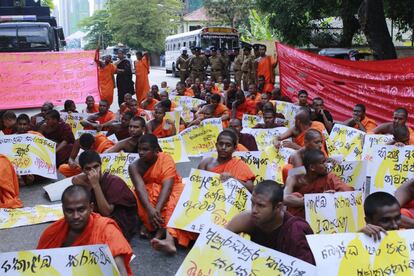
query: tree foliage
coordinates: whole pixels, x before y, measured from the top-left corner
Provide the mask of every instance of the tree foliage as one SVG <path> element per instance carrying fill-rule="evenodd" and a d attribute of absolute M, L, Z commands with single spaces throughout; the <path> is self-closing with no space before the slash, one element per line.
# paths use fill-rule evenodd
<path fill-rule="evenodd" d="M 54 9 L 54 5 L 53 0 L 41 0 L 41 4 L 42 6 L 46 6 L 50 8 L 52 10 Z"/>
<path fill-rule="evenodd" d="M 85 49 L 95 49 L 99 46 L 101 49 L 105 49 L 108 46 L 112 45 L 114 42 L 112 32 L 109 26 L 109 15 L 108 10 L 104 9 L 103 10 L 99 10 L 94 13 L 91 17 L 84 18 L 79 24 L 83 31 L 85 31 L 88 33 L 86 37 L 88 43 L 85 47 Z"/>
<path fill-rule="evenodd" d="M 269 22 L 271 14 L 264 15 L 260 13 L 254 9 L 249 10 L 248 23 L 243 25 L 239 26 L 239 31 L 241 34 L 241 40 L 247 42 L 254 41 L 275 40 L 278 36 L 275 30 L 271 27 Z"/>
<path fill-rule="evenodd" d="M 208 12 L 211 17 L 212 17 L 222 24 L 225 25 L 238 28 L 240 26 L 248 22 L 246 14 L 249 14 L 249 10 L 253 8 L 254 4 L 253 0 L 205 0 L 204 5 Z"/>

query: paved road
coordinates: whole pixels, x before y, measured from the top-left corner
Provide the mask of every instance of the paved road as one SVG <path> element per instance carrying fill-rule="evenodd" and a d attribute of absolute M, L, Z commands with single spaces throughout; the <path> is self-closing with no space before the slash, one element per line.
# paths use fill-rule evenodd
<path fill-rule="evenodd" d="M 140 239 L 136 236 L 131 242 L 136 257 L 131 263 L 134 275 L 174 275 L 188 252 L 188 249 L 178 248 L 178 252 L 175 256 L 170 257 L 153 250 L 149 245 L 149 241 Z M 9 252 L 13 251 L 35 249 L 38 239 L 43 230 L 50 224 L 43 224 L 14 228 L 10 229 L 0 230 L 0 252 Z M 27 207 L 39 204 L 52 204 L 47 198 L 42 187 L 51 182 L 49 181 L 46 183 L 38 183 L 29 187 L 22 187 L 20 191 L 20 196 L 24 203 Z M 166 74 L 162 69 L 152 68 L 150 78 L 150 83 L 159 85 L 161 81 L 166 80 L 171 87 L 175 87 L 175 83 L 179 80 Z M 188 177 L 191 167 L 196 167 L 201 158 L 195 158 L 190 160 L 192 162 L 177 164 L 178 170 L 183 177 Z M 31 109 L 29 110 L 16 110 L 17 113 L 26 113 L 33 114 L 39 110 Z M 111 109 L 116 111 L 118 107 L 113 105 Z"/>

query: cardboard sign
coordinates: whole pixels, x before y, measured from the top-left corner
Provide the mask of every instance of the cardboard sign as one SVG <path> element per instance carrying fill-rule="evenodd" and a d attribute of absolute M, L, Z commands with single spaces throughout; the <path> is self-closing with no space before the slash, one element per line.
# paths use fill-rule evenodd
<path fill-rule="evenodd" d="M 300 109 L 300 107 L 292 103 L 281 101 L 274 101 L 274 103 L 276 106 L 276 112 L 279 113 L 283 114 L 285 118 L 288 122 L 287 127 L 290 128 L 294 126 L 295 124 L 295 118 L 296 114 Z"/>
<path fill-rule="evenodd" d="M 186 96 L 175 96 L 171 95 L 170 94 L 169 99 L 176 104 L 177 108 L 181 108 L 181 112 L 182 112 L 181 116 L 185 122 L 190 122 L 192 121 L 194 117 L 192 112 L 191 111 L 192 109 L 196 109 L 199 105 L 207 103 L 204 101 L 199 99 Z"/>
<path fill-rule="evenodd" d="M 62 196 L 64 190 L 68 187 L 72 185 L 72 178 L 74 177 L 70 177 L 68 178 L 64 178 L 64 179 L 45 186 L 43 186 L 43 188 L 47 194 L 51 202 L 61 200 L 61 196 Z"/>
<path fill-rule="evenodd" d="M 362 150 L 365 133 L 357 129 L 339 124 L 335 124 L 331 132 L 330 137 L 332 144 L 328 146 L 328 152 L 330 156 L 342 155 L 345 161 L 358 161 L 362 159 Z"/>
<path fill-rule="evenodd" d="M 175 163 L 185 162 L 189 162 L 190 161 L 187 154 L 183 141 L 178 134 L 174 136 L 164 138 L 160 138 L 159 137 L 158 142 L 163 152 L 170 154 L 174 160 Z"/>
<path fill-rule="evenodd" d="M 242 212 L 251 208 L 251 194 L 241 183 L 234 179 L 230 179 L 223 183 L 220 180 L 220 175 L 210 172 L 196 169 L 192 169 L 189 177 L 190 183 L 185 186 L 180 198 L 168 223 L 168 227 L 176 228 L 198 233 L 211 224 L 215 224 L 223 226 L 227 224 L 234 216 Z"/>
<path fill-rule="evenodd" d="M 177 276 L 186 275 L 244 275 L 248 276 L 271 275 L 284 275 L 288 276 L 299 275 L 316 275 L 316 267 L 308 263 L 283 253 L 265 247 L 244 239 L 240 236 L 233 233 L 223 228 L 215 226 L 210 226 L 205 228 L 199 236 L 195 244 L 181 265 L 176 274 Z"/>
<path fill-rule="evenodd" d="M 248 165 L 251 170 L 256 176 L 254 183 L 254 185 L 263 181 L 264 180 L 272 180 L 276 181 L 277 171 L 277 163 L 272 161 L 267 155 L 267 153 L 263 151 L 250 151 L 246 152 L 234 152 L 232 156 L 236 156 L 240 158 Z"/>
<path fill-rule="evenodd" d="M 56 204 L 54 205 L 37 205 L 33 207 L 27 207 L 23 208 L 13 209 L 0 208 L 0 229 L 12 228 L 22 226 L 37 224 L 53 221 L 60 219 L 63 215 L 61 204 Z"/>
<path fill-rule="evenodd" d="M 56 165 L 56 143 L 46 138 L 31 134 L 23 134 L 19 135 L 14 135 L 0 136 L 0 153 L 6 155 L 13 165 L 18 175 L 27 175 L 31 174 L 38 175 L 48 178 L 55 179 L 57 178 Z"/>
<path fill-rule="evenodd" d="M 180 110 L 176 110 L 174 111 L 166 112 L 165 119 L 167 119 L 173 122 L 176 129 L 176 133 L 179 133 L 180 128 L 180 124 L 181 112 Z"/>
<path fill-rule="evenodd" d="M 325 193 L 311 194 L 305 194 L 304 196 L 305 212 L 306 220 L 310 225 L 315 234 L 325 234 L 351 232 L 355 232 L 362 228 L 365 224 L 364 218 L 363 201 L 363 191 L 353 191 L 351 192 Z"/>
<path fill-rule="evenodd" d="M 278 128 L 266 129 L 257 129 L 243 128 L 241 132 L 243 133 L 247 133 L 252 135 L 255 137 L 256 141 L 259 151 L 264 151 L 268 146 L 273 144 L 273 139 L 274 141 L 275 136 L 278 136 L 284 133 L 288 129 L 285 127 L 276 127 Z"/>
<path fill-rule="evenodd" d="M 20 275 L 109 275 L 119 275 L 117 267 L 110 250 L 107 245 L 101 244 L 97 245 L 92 245 L 72 247 L 56 248 L 52 249 L 34 250 L 4 253 L 0 253 L 0 274 L 5 276 Z"/>
<path fill-rule="evenodd" d="M 101 169 L 102 173 L 108 172 L 113 175 L 115 175 L 123 179 L 130 189 L 133 190 L 135 189 L 129 174 L 128 169 L 129 165 L 137 159 L 139 158 L 139 155 L 135 153 L 127 153 L 121 152 L 119 153 L 105 153 L 100 155 L 102 162 Z"/>
<path fill-rule="evenodd" d="M 255 115 L 243 114 L 242 121 L 242 127 L 245 128 L 252 128 L 258 124 L 260 123 L 264 123 L 263 118 L 262 116 Z"/>
<path fill-rule="evenodd" d="M 333 164 L 328 162 L 328 171 L 333 173 L 341 179 L 345 183 L 351 186 L 356 190 L 365 190 L 366 185 L 367 169 L 367 161 L 344 161 L 337 163 Z"/>
<path fill-rule="evenodd" d="M 354 275 L 414 275 L 414 269 L 413 262 L 414 254 L 412 248 L 414 241 L 414 230 L 401 230 L 399 231 L 388 231 L 386 236 L 382 233 L 381 240 L 376 242 L 368 236 L 362 233 L 346 233 L 326 235 L 310 235 L 306 236 L 311 249 L 315 258 L 317 266 L 318 275 L 322 276 L 329 275 L 347 276 Z"/>
<path fill-rule="evenodd" d="M 74 135 L 76 136 L 78 131 L 81 130 L 83 130 L 83 127 L 80 122 L 86 120 L 90 114 L 84 113 L 74 113 L 60 112 L 61 119 L 66 123 L 70 125 L 71 128 Z"/>
<path fill-rule="evenodd" d="M 372 161 L 372 157 L 373 155 L 372 150 L 374 146 L 379 145 L 386 145 L 393 140 L 393 135 L 386 135 L 370 134 L 366 134 L 365 137 L 363 147 L 362 160 L 368 160 Z"/>
<path fill-rule="evenodd" d="M 271 162 L 276 164 L 276 179 L 275 181 L 281 184 L 283 184 L 283 178 L 282 171 L 284 166 L 288 164 L 289 158 L 289 157 L 296 151 L 290 148 L 286 148 L 280 147 L 282 148 L 276 149 L 273 145 L 269 145 L 265 150 L 269 159 Z"/>

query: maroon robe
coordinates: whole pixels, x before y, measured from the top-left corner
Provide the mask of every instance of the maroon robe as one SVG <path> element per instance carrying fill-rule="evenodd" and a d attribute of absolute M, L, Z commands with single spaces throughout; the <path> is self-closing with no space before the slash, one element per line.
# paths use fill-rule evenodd
<path fill-rule="evenodd" d="M 249 151 L 258 151 L 258 147 L 255 139 L 253 135 L 245 133 L 240 133 L 239 139 L 239 143 L 246 147 Z"/>
<path fill-rule="evenodd" d="M 47 133 L 43 133 L 45 137 L 46 138 L 51 140 L 57 143 L 58 144 L 62 142 L 62 141 L 66 141 L 67 145 L 57 152 L 56 153 L 56 167 L 58 167 L 62 164 L 67 163 L 69 159 L 75 139 L 71 129 L 70 125 L 62 121 L 60 121 L 55 131 L 53 132 Z"/>

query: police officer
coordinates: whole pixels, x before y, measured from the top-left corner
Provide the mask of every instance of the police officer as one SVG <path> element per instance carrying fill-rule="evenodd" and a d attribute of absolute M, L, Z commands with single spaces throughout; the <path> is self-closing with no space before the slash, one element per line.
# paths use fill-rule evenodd
<path fill-rule="evenodd" d="M 210 67 L 211 73 L 211 80 L 215 82 L 219 79 L 219 76 L 223 77 L 223 71 L 225 70 L 224 65 L 225 67 L 223 59 L 221 57 L 217 56 L 217 48 L 215 47 L 210 47 L 211 55 L 209 58 Z"/>
<path fill-rule="evenodd" d="M 253 46 L 254 58 L 256 59 L 260 57 L 259 49 L 261 45 L 262 44 L 256 44 L 258 43 L 254 44 L 253 44 L 252 48 Z"/>
<path fill-rule="evenodd" d="M 223 47 L 223 48 L 220 49 L 220 56 L 222 59 L 224 64 L 223 77 L 224 78 L 230 80 L 230 65 L 231 61 L 229 56 L 227 52 L 227 49 Z"/>
<path fill-rule="evenodd" d="M 249 84 L 254 84 L 256 79 L 255 62 L 255 58 L 251 54 L 251 47 L 250 45 L 246 45 L 243 50 L 244 59 L 241 67 L 242 73 L 243 90 L 247 91 L 248 89 Z"/>
<path fill-rule="evenodd" d="M 180 77 L 180 81 L 184 83 L 185 81 L 189 76 L 189 70 L 188 70 L 190 58 L 187 53 L 187 48 L 183 47 L 181 49 L 181 55 L 177 58 L 176 63 L 176 69 L 179 70 Z"/>
<path fill-rule="evenodd" d="M 243 63 L 244 56 L 240 54 L 240 48 L 238 47 L 236 47 L 233 49 L 235 58 L 234 61 L 234 78 L 237 85 L 237 86 L 241 88 L 242 72 L 241 68 Z"/>
<path fill-rule="evenodd" d="M 201 55 L 201 47 L 195 47 L 195 55 L 190 59 L 189 64 L 190 76 L 194 84 L 196 78 L 199 78 L 200 81 L 204 81 L 204 76 L 208 65 L 208 61 L 206 57 L 203 55 Z"/>

